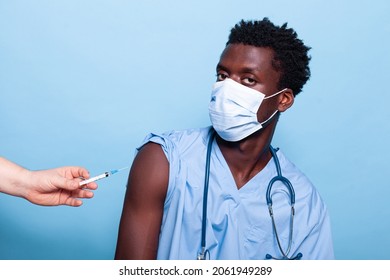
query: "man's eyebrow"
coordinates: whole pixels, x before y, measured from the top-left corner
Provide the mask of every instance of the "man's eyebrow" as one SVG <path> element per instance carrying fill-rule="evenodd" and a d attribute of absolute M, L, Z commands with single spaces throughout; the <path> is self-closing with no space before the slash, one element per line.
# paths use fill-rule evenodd
<path fill-rule="evenodd" d="M 216 67 L 216 70 L 222 70 L 227 71 L 228 69 L 219 63 L 218 63 Z"/>
<path fill-rule="evenodd" d="M 254 65 L 256 66 L 250 67 L 251 66 L 243 67 L 241 70 L 241 72 L 245 73 L 260 72 L 262 71 L 261 67 L 258 66 L 258 65 Z"/>
<path fill-rule="evenodd" d="M 251 67 L 252 66 L 247 66 L 240 69 L 240 72 L 243 73 L 247 73 L 260 72 L 262 71 L 260 67 L 258 65 Z M 218 63 L 216 67 L 216 71 L 221 70 L 228 72 L 228 68 L 224 66 L 219 63 Z"/>

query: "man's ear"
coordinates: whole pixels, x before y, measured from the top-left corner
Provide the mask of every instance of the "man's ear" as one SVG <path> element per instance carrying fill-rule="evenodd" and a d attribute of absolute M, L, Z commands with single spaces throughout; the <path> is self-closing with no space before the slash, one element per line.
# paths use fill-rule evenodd
<path fill-rule="evenodd" d="M 290 108 L 293 105 L 294 101 L 294 95 L 292 90 L 287 88 L 279 95 L 279 100 L 278 111 L 283 112 Z"/>

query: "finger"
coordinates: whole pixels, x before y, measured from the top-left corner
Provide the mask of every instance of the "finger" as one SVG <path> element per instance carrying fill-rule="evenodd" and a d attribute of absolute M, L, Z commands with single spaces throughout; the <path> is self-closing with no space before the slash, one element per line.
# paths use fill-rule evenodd
<path fill-rule="evenodd" d="M 82 205 L 84 203 L 80 200 L 75 198 L 70 197 L 72 198 L 68 198 L 65 202 L 64 205 L 70 206 L 73 207 L 78 207 Z"/>
<path fill-rule="evenodd" d="M 79 182 L 82 180 L 78 178 L 75 179 L 64 179 L 64 182 L 62 186 L 63 189 L 69 190 L 71 191 L 76 190 L 80 188 Z M 61 184 L 60 186 L 57 187 L 61 187 Z"/>
<path fill-rule="evenodd" d="M 75 191 L 72 194 L 72 198 L 92 198 L 94 195 L 95 194 L 91 191 L 84 189 L 79 189 Z"/>
<path fill-rule="evenodd" d="M 92 182 L 85 185 L 80 186 L 80 181 L 81 183 L 82 179 L 78 178 L 74 179 L 65 179 L 64 178 L 65 182 L 62 186 L 62 188 L 71 191 L 73 191 L 85 189 L 95 190 L 99 187 L 98 186 L 96 182 Z"/>
<path fill-rule="evenodd" d="M 82 205 L 83 204 L 82 200 L 79 199 L 81 198 L 88 199 L 93 197 L 94 195 L 94 193 L 90 191 L 79 189 L 81 190 L 77 190 L 72 193 L 72 197 L 68 197 L 64 203 L 62 204 L 74 207 L 78 207 Z"/>
<path fill-rule="evenodd" d="M 89 183 L 87 185 L 83 185 L 84 190 L 85 189 L 96 190 L 98 188 L 98 184 L 96 182 L 93 182 Z"/>
<path fill-rule="evenodd" d="M 81 177 L 86 179 L 90 178 L 90 176 L 89 172 L 86 168 L 75 166 L 71 166 L 67 168 L 73 178 L 79 178 Z"/>

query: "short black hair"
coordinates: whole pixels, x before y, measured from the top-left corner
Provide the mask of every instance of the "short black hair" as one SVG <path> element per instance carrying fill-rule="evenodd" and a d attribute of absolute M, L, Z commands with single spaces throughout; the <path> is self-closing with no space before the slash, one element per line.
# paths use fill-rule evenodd
<path fill-rule="evenodd" d="M 281 73 L 279 84 L 279 89 L 288 88 L 292 89 L 295 96 L 302 91 L 303 85 L 310 79 L 310 73 L 309 62 L 311 58 L 308 54 L 310 47 L 304 45 L 303 41 L 298 38 L 296 33 L 292 28 L 287 28 L 287 22 L 280 27 L 273 24 L 267 17 L 262 20 L 252 21 L 246 21 L 242 20 L 232 28 L 226 45 L 231 44 L 241 44 L 259 47 L 266 47 L 271 48 L 274 52 L 274 58 L 273 65 L 275 69 Z"/>

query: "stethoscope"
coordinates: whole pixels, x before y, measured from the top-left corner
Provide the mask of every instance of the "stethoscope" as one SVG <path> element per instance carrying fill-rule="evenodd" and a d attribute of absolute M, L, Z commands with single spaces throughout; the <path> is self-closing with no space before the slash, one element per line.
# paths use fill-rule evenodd
<path fill-rule="evenodd" d="M 271 179 L 268 185 L 266 193 L 266 199 L 270 217 L 271 217 L 274 234 L 282 257 L 276 258 L 269 254 L 266 254 L 265 259 L 288 260 L 298 260 L 302 258 L 302 253 L 298 253 L 296 256 L 288 257 L 291 249 L 293 233 L 293 222 L 295 214 L 295 194 L 294 189 L 290 181 L 282 175 L 280 164 L 276 154 L 277 150 L 270 146 L 270 151 L 274 160 L 277 172 L 277 175 Z M 282 247 L 276 227 L 272 205 L 271 192 L 273 184 L 278 181 L 282 182 L 285 185 L 289 192 L 290 196 L 291 213 L 290 218 L 290 223 L 289 240 L 287 249 L 285 251 Z M 215 131 L 211 129 L 207 147 L 205 175 L 203 200 L 202 219 L 201 244 L 201 249 L 197 256 L 197 260 L 203 260 L 210 259 L 210 253 L 206 246 L 206 232 L 207 210 L 207 200 L 209 183 L 210 167 L 210 163 L 212 144 L 215 137 Z"/>

